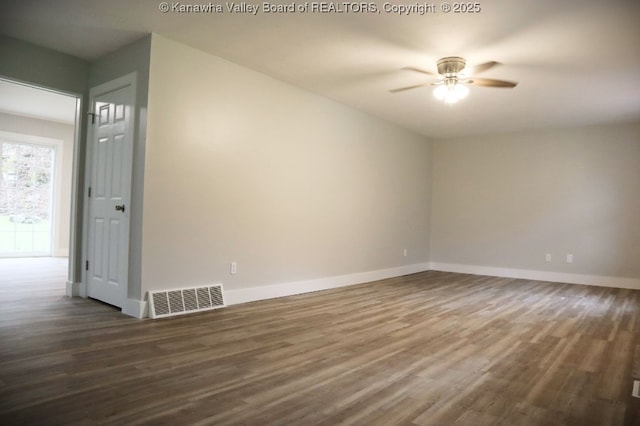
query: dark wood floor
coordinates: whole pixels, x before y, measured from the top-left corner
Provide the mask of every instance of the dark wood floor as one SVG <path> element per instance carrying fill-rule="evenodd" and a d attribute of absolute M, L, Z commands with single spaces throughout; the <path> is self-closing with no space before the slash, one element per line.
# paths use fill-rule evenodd
<path fill-rule="evenodd" d="M 634 356 L 640 337 L 640 291 L 623 290 L 435 272 L 429 272 L 357 286 L 235 306 L 199 314 L 156 320 L 136 320 L 96 301 L 64 297 L 65 263 L 52 258 L 32 262 L 0 259 L 0 424 L 57 424 L 338 425 L 637 425 L 637 399 L 631 397 Z"/>

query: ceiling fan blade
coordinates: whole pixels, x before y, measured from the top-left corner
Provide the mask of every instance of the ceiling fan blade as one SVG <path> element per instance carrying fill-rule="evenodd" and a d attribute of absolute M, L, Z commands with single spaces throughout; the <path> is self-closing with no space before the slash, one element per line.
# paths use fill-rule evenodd
<path fill-rule="evenodd" d="M 472 78 L 467 81 L 467 84 L 478 86 L 494 87 L 503 88 L 512 88 L 517 86 L 518 82 L 512 82 L 508 81 L 491 79 L 479 78 Z"/>
<path fill-rule="evenodd" d="M 418 68 L 414 67 L 405 67 L 401 69 L 413 71 L 421 73 L 428 75 L 436 75 L 435 73 Z"/>
<path fill-rule="evenodd" d="M 394 89 L 391 89 L 390 92 L 393 93 L 399 92 L 403 91 L 417 88 L 433 84 L 431 83 L 422 83 L 424 84 L 420 84 L 406 87 Z"/>
<path fill-rule="evenodd" d="M 501 65 L 501 63 L 495 61 L 491 61 L 486 63 L 476 65 L 471 67 L 471 69 L 475 75 L 475 73 L 480 73 L 490 69 L 494 67 L 494 66 Z"/>

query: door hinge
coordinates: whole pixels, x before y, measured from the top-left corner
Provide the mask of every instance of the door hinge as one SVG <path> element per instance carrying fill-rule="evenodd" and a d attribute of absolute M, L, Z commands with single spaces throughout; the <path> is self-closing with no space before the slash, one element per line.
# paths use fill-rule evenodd
<path fill-rule="evenodd" d="M 90 186 L 88 189 L 88 197 L 91 197 L 92 192 L 92 188 Z"/>
<path fill-rule="evenodd" d="M 89 269 L 89 262 L 87 259 L 85 262 L 85 270 L 88 271 Z"/>
<path fill-rule="evenodd" d="M 91 112 L 88 112 L 89 117 L 90 115 L 91 120 L 91 124 L 95 124 L 95 122 L 96 114 Z"/>

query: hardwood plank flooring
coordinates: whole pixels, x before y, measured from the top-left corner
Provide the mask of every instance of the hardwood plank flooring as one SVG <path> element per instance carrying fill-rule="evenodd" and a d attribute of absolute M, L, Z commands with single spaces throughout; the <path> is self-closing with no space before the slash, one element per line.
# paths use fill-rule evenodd
<path fill-rule="evenodd" d="M 477 276 L 433 271 L 344 288 L 234 306 L 210 312 L 156 320 L 135 320 L 98 301 L 64 297 L 66 266 L 60 259 L 0 259 L 0 424 L 76 424 L 267 425 L 640 425 L 638 399 L 631 397 L 633 374 L 638 374 L 637 350 L 640 344 L 640 291 Z"/>

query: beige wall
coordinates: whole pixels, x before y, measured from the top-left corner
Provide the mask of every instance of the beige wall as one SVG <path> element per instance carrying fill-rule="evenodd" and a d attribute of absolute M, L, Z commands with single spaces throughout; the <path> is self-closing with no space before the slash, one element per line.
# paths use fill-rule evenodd
<path fill-rule="evenodd" d="M 69 256 L 71 194 L 72 186 L 72 171 L 74 144 L 74 125 L 54 122 L 4 113 L 0 113 L 0 131 L 50 138 L 63 141 L 61 152 L 56 152 L 57 161 L 62 160 L 62 174 L 58 182 L 59 186 L 55 188 L 56 192 L 54 211 L 54 229 L 52 249 L 54 256 Z"/>
<path fill-rule="evenodd" d="M 431 261 L 454 264 L 473 265 L 619 277 L 640 278 L 640 123 L 555 131 L 488 136 L 435 141 L 433 151 L 433 204 L 431 226 Z M 568 252 L 574 255 L 573 264 L 565 263 Z M 552 253 L 552 262 L 545 262 L 545 253 Z"/>
<path fill-rule="evenodd" d="M 426 139 L 357 111 L 221 59 L 155 35 L 152 40 L 144 201 L 142 271 L 144 291 L 222 281 L 227 290 L 362 272 L 428 261 L 429 230 L 430 144 Z M 229 275 L 230 261 L 238 262 L 238 275 Z"/>

